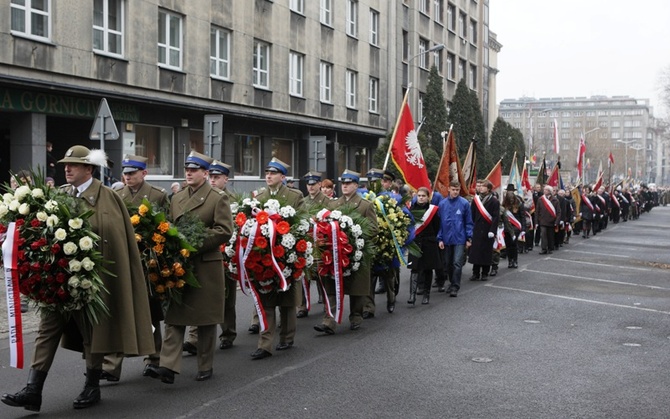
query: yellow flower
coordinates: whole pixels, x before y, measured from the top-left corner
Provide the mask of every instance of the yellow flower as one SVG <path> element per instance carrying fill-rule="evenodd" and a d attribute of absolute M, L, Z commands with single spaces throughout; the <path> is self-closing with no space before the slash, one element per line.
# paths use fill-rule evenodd
<path fill-rule="evenodd" d="M 162 285 L 157 285 L 155 289 L 156 292 L 160 294 L 164 293 L 165 291 L 165 287 Z"/>
<path fill-rule="evenodd" d="M 187 249 L 181 249 L 180 252 L 180 254 L 184 257 L 188 258 L 190 255 L 190 251 Z"/>
<path fill-rule="evenodd" d="M 165 237 L 157 233 L 154 233 L 152 237 L 152 240 L 156 243 L 163 243 L 166 241 Z"/>
<path fill-rule="evenodd" d="M 131 222 L 133 226 L 134 226 L 138 225 L 140 221 L 140 217 L 136 214 L 130 217 L 131 221 Z"/>
<path fill-rule="evenodd" d="M 136 233 L 135 236 L 135 238 L 138 243 L 142 241 L 142 239 L 143 239 L 141 235 Z"/>
<path fill-rule="evenodd" d="M 166 287 L 169 288 L 169 289 L 174 288 L 175 284 L 173 281 L 167 281 L 166 283 Z"/>
<path fill-rule="evenodd" d="M 142 204 L 141 204 L 138 209 L 140 216 L 145 216 L 149 209 L 146 205 Z"/>
<path fill-rule="evenodd" d="M 169 230 L 170 226 L 171 225 L 167 222 L 164 221 L 160 223 L 159 222 L 158 229 L 161 233 L 165 233 Z"/>
<path fill-rule="evenodd" d="M 158 254 L 162 254 L 163 252 L 163 245 L 161 244 L 155 244 L 157 245 L 153 246 L 153 250 Z"/>
<path fill-rule="evenodd" d="M 178 282 L 177 280 L 176 287 L 179 288 L 183 288 L 185 286 L 186 282 L 183 280 L 179 280 Z"/>

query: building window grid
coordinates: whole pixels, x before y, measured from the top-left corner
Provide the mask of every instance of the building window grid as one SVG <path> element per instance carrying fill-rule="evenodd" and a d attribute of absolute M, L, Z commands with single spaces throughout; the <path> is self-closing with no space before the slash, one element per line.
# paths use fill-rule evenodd
<path fill-rule="evenodd" d="M 332 102 L 332 77 L 333 65 L 329 63 L 321 62 L 320 65 L 320 98 L 321 102 L 330 103 Z"/>
<path fill-rule="evenodd" d="M 304 55 L 294 52 L 290 52 L 289 57 L 289 92 L 291 95 L 303 97 L 303 79 L 304 59 Z"/>
<path fill-rule="evenodd" d="M 443 23 L 444 19 L 443 12 L 444 12 L 443 3 L 444 0 L 434 0 L 434 17 L 435 21 L 439 23 Z"/>
<path fill-rule="evenodd" d="M 320 22 L 328 26 L 332 26 L 332 0 L 321 0 L 320 11 Z"/>
<path fill-rule="evenodd" d="M 428 41 L 424 39 L 419 39 L 419 48 L 418 55 L 419 64 L 418 62 L 419 67 L 423 69 L 427 69 L 427 62 L 428 60 L 425 53 L 428 49 Z"/>
<path fill-rule="evenodd" d="M 375 78 L 370 78 L 369 83 L 369 112 L 374 113 L 378 113 L 379 111 L 378 105 L 379 91 L 379 80 Z"/>
<path fill-rule="evenodd" d="M 466 25 L 466 15 L 463 13 L 459 13 L 458 22 L 458 24 L 460 32 L 460 37 L 464 39 L 467 39 L 467 33 L 468 29 Z"/>
<path fill-rule="evenodd" d="M 469 69 L 470 87 L 471 89 L 476 90 L 477 88 L 477 70 L 476 66 L 472 65 L 471 65 Z"/>
<path fill-rule="evenodd" d="M 254 41 L 253 58 L 253 79 L 252 83 L 254 87 L 265 88 L 269 88 L 269 79 L 270 45 L 261 41 Z"/>
<path fill-rule="evenodd" d="M 375 45 L 373 46 L 378 46 L 379 42 L 379 12 L 373 9 L 370 9 L 370 44 Z"/>
<path fill-rule="evenodd" d="M 452 4 L 448 3 L 447 8 L 447 29 L 453 32 L 457 31 L 456 30 L 456 7 Z"/>
<path fill-rule="evenodd" d="M 357 80 L 357 76 L 356 72 L 347 69 L 346 74 L 346 78 L 345 82 L 346 86 L 346 107 L 354 109 L 356 108 L 356 100 Z"/>
<path fill-rule="evenodd" d="M 447 79 L 450 80 L 454 80 L 455 76 L 455 55 L 450 53 L 447 53 Z"/>
<path fill-rule="evenodd" d="M 118 57 L 122 57 L 124 52 L 123 49 L 124 43 L 123 39 L 124 17 L 124 0 L 95 0 L 94 5 L 93 28 L 93 50 Z"/>
<path fill-rule="evenodd" d="M 212 26 L 210 34 L 210 75 L 215 78 L 228 79 L 230 78 L 230 31 L 219 28 L 213 27 Z"/>
<path fill-rule="evenodd" d="M 429 1 L 431 0 L 419 0 L 419 11 L 424 14 L 427 15 L 429 14 Z"/>
<path fill-rule="evenodd" d="M 24 36 L 44 41 L 50 40 L 50 35 L 51 26 L 50 22 L 51 14 L 51 0 L 11 0 L 11 31 L 14 33 L 19 33 Z"/>
<path fill-rule="evenodd" d="M 358 3 L 356 0 L 348 0 L 346 10 L 346 34 L 353 37 L 357 37 L 357 25 Z"/>
<path fill-rule="evenodd" d="M 433 52 L 434 61 L 434 65 L 435 65 L 439 74 L 443 74 L 442 65 L 442 50 L 438 50 Z"/>
<path fill-rule="evenodd" d="M 470 31 L 469 29 L 470 35 L 470 40 L 469 38 L 470 43 L 475 44 L 477 43 L 477 22 L 474 20 L 470 20 Z"/>
<path fill-rule="evenodd" d="M 290 2 L 289 6 L 290 10 L 300 14 L 304 14 L 304 0 L 290 0 Z"/>
<path fill-rule="evenodd" d="M 423 122 L 424 116 L 424 95 L 423 93 L 419 93 L 418 100 L 418 109 L 417 118 L 418 118 L 417 122 L 421 123 L 422 120 Z"/>
<path fill-rule="evenodd" d="M 159 30 L 158 39 L 158 59 L 159 65 L 174 69 L 181 70 L 182 66 L 182 16 L 160 9 L 158 26 Z"/>

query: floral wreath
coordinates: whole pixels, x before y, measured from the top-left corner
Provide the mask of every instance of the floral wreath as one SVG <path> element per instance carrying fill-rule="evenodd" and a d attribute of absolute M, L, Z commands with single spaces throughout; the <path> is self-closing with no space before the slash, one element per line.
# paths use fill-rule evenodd
<path fill-rule="evenodd" d="M 76 310 L 83 310 L 92 324 L 97 324 L 101 316 L 109 316 L 109 310 L 104 301 L 102 293 L 108 293 L 100 274 L 111 274 L 104 266 L 103 255 L 98 249 L 100 238 L 92 229 L 89 218 L 94 214 L 94 210 L 85 210 L 79 201 L 75 198 L 45 184 L 41 174 L 30 173 L 35 185 L 24 184 L 13 190 L 7 185 L 2 185 L 6 192 L 0 205 L 0 234 L 5 262 L 5 269 L 11 269 L 18 277 L 19 292 L 35 302 L 38 309 L 67 314 Z"/>

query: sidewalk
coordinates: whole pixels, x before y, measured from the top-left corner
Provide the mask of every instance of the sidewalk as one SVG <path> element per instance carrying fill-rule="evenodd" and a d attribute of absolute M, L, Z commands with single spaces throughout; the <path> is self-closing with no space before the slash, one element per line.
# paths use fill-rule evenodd
<path fill-rule="evenodd" d="M 8 337 L 8 322 L 7 303 L 3 273 L 0 270 L 0 280 L 2 281 L 0 287 L 0 347 L 4 346 Z M 39 316 L 37 313 L 37 309 L 31 305 L 27 313 L 22 313 L 22 319 L 23 333 L 24 337 L 28 334 L 37 331 L 39 323 Z"/>

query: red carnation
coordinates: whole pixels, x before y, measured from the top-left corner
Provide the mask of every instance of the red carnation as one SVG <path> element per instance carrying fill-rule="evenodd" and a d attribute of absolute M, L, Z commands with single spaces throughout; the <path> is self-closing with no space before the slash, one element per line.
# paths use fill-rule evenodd
<path fill-rule="evenodd" d="M 299 252 L 304 253 L 307 249 L 307 243 L 303 238 L 296 243 L 296 250 Z"/>
<path fill-rule="evenodd" d="M 297 269 L 301 269 L 305 267 L 306 263 L 306 262 L 305 258 L 301 257 L 298 257 L 294 265 Z"/>
<path fill-rule="evenodd" d="M 272 250 L 273 254 L 276 258 L 280 258 L 284 257 L 285 253 L 285 249 L 281 246 L 274 246 Z"/>

